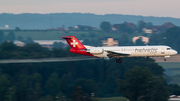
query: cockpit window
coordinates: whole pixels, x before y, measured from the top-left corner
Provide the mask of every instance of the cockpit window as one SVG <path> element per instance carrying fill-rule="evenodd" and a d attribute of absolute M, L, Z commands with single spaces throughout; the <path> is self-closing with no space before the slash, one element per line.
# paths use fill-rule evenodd
<path fill-rule="evenodd" d="M 170 50 L 170 48 L 167 48 L 167 50 Z"/>

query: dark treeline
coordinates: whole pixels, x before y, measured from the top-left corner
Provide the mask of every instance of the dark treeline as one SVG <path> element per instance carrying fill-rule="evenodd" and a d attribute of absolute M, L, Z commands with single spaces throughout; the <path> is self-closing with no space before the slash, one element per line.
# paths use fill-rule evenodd
<path fill-rule="evenodd" d="M 144 68 L 148 68 L 154 76 L 162 77 L 164 69 L 160 66 L 155 63 L 153 59 L 147 58 L 123 58 L 123 64 L 118 64 L 113 60 L 108 61 L 101 59 L 97 60 L 83 61 L 70 62 L 40 63 L 33 63 L 11 64 L 0 64 L 0 100 L 5 101 L 11 99 L 14 101 L 46 101 L 46 99 L 52 99 L 50 101 L 62 101 L 60 99 L 70 99 L 73 101 L 77 100 L 73 100 L 77 94 L 83 94 L 90 97 L 93 92 L 96 97 L 105 97 L 120 96 L 122 95 L 117 93 L 118 89 L 118 84 L 117 79 L 125 80 L 127 77 L 123 74 L 130 69 L 134 68 L 134 66 L 138 66 Z M 28 44 L 23 47 L 19 47 L 10 42 L 6 42 L 0 45 L 0 59 L 10 59 L 15 58 L 13 59 L 22 58 L 41 58 L 58 57 L 62 57 L 77 56 L 77 55 L 70 53 L 68 48 L 66 49 L 55 49 L 49 50 L 44 48 L 37 44 Z M 88 101 L 87 99 L 82 101 Z M 79 89 L 76 87 L 80 87 Z"/>
<path fill-rule="evenodd" d="M 174 28 L 170 28 L 166 30 L 166 32 L 159 34 L 152 34 L 150 38 L 150 43 L 148 44 L 153 45 L 153 44 L 160 45 L 166 45 L 170 46 L 174 49 L 178 51 L 179 54 L 180 52 L 180 47 L 179 46 L 180 42 L 179 38 L 180 40 L 180 27 L 172 27 Z"/>

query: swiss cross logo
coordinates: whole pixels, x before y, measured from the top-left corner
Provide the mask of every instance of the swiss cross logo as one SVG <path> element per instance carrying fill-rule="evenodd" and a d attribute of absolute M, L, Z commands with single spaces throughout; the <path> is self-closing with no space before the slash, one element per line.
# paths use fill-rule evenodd
<path fill-rule="evenodd" d="M 72 43 L 71 41 L 71 45 L 73 45 L 73 47 L 77 47 L 75 46 L 79 43 L 78 42 L 77 43 L 74 39 Z"/>

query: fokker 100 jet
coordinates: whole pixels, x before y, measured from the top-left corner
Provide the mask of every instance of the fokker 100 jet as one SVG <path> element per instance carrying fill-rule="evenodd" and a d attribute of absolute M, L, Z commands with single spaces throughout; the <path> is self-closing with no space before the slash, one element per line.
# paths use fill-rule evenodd
<path fill-rule="evenodd" d="M 164 61 L 166 61 L 166 57 L 170 57 L 170 56 L 178 54 L 176 53 L 178 52 L 170 48 L 172 47 L 160 45 L 156 46 L 128 46 L 110 47 L 95 47 L 83 45 L 75 36 L 64 36 L 59 38 L 67 39 L 66 40 L 70 47 L 71 47 L 70 52 L 78 54 L 90 56 L 99 58 L 103 58 L 108 60 L 113 58 L 117 58 L 116 61 L 117 63 L 121 63 L 122 62 L 121 58 L 124 57 L 164 57 Z"/>

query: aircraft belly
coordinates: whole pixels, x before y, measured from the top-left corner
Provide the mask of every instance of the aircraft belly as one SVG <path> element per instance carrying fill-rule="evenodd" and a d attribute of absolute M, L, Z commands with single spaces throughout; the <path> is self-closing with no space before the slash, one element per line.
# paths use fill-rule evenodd
<path fill-rule="evenodd" d="M 135 57 L 147 56 L 147 54 L 143 52 L 134 52 L 132 55 Z"/>
<path fill-rule="evenodd" d="M 103 58 L 107 58 L 107 53 L 104 53 L 100 54 L 92 54 L 96 57 Z"/>

